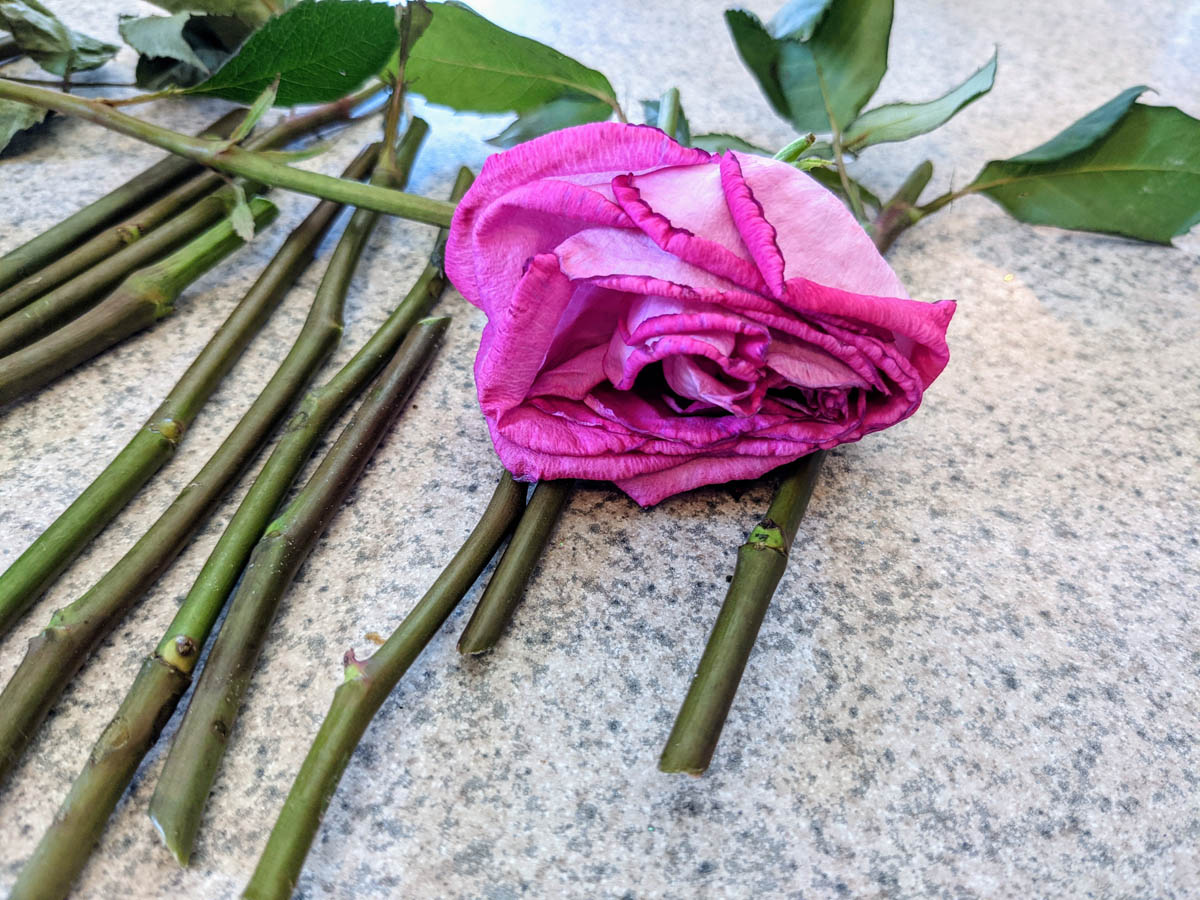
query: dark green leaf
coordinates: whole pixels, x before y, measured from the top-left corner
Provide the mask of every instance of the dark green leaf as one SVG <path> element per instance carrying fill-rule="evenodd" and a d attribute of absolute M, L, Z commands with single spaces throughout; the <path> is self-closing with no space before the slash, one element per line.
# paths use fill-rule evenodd
<path fill-rule="evenodd" d="M 844 149 L 854 154 L 869 146 L 881 143 L 903 141 L 938 128 L 965 107 L 991 90 L 997 70 L 997 56 L 995 52 L 990 61 L 960 85 L 938 99 L 923 103 L 898 103 L 885 105 L 865 112 L 845 129 L 843 136 Z"/>
<path fill-rule="evenodd" d="M 680 106 L 675 132 L 672 136 L 676 141 L 684 146 L 692 146 L 692 138 L 688 121 L 681 106 Z M 642 104 L 645 124 L 657 127 L 661 100 L 642 100 Z"/>
<path fill-rule="evenodd" d="M 1011 160 L 1013 162 L 1050 162 L 1087 148 L 1110 131 L 1130 109 L 1136 99 L 1149 88 L 1143 84 L 1128 89 L 1079 120 L 1049 141 Z"/>
<path fill-rule="evenodd" d="M 831 0 L 806 41 L 795 37 L 775 38 L 754 15 L 741 11 L 728 11 L 726 17 L 740 56 L 753 73 L 772 106 L 800 132 L 830 133 L 829 111 L 840 128 L 853 120 L 875 91 L 887 67 L 887 55 L 893 8 L 892 0 Z M 790 33 L 803 36 L 804 27 Z"/>
<path fill-rule="evenodd" d="M 140 53 L 135 80 L 139 86 L 151 90 L 160 90 L 169 86 L 187 87 L 199 84 L 228 61 L 253 29 L 235 17 L 185 13 L 168 17 L 124 18 L 121 23 L 121 32 L 126 41 Z"/>
<path fill-rule="evenodd" d="M 197 55 L 195 50 L 183 35 L 183 30 L 194 14 L 184 12 L 168 16 L 152 16 L 140 18 L 129 16 L 120 16 L 119 29 L 122 38 L 142 56 L 172 59 L 198 69 L 207 70 L 206 63 Z"/>
<path fill-rule="evenodd" d="M 0 152 L 2 152 L 16 133 L 22 130 L 29 128 L 42 122 L 47 114 L 46 110 L 15 101 L 0 100 Z"/>
<path fill-rule="evenodd" d="M 53 13 L 37 0 L 0 0 L 0 23 L 10 32 L 21 50 L 45 70 L 59 76 L 65 76 L 69 73 L 94 69 L 104 64 L 115 55 L 119 48 L 70 29 L 55 17 Z"/>
<path fill-rule="evenodd" d="M 1167 244 L 1173 236 L 1185 233 L 1200 220 L 1200 121 L 1173 107 L 1156 107 L 1133 103 L 1115 122 L 1109 120 L 1112 101 L 1074 125 L 1047 144 L 1013 159 L 990 162 L 962 193 L 978 192 L 989 196 L 1022 222 L 1117 234 Z M 1050 155 L 1053 148 L 1082 147 L 1064 155 Z M 1091 144 L 1082 144 L 1084 134 L 1092 135 Z"/>
<path fill-rule="evenodd" d="M 773 37 L 781 39 L 794 39 L 802 42 L 810 39 L 817 25 L 827 10 L 832 0 L 793 0 L 777 12 L 768 25 L 768 30 Z"/>
<path fill-rule="evenodd" d="M 773 155 L 771 151 L 757 146 L 733 135 L 721 133 L 710 133 L 693 136 L 691 144 L 694 147 L 715 153 L 733 150 L 740 152 L 771 157 Z"/>
<path fill-rule="evenodd" d="M 506 112 L 525 113 L 568 94 L 592 97 L 617 110 L 618 104 L 612 88 L 605 76 L 541 43 L 503 30 L 464 6 L 451 3 L 430 4 L 434 19 L 413 49 L 406 66 L 406 79 L 411 89 L 433 103 L 464 111 L 489 113 Z"/>
<path fill-rule="evenodd" d="M 612 113 L 612 108 L 606 103 L 591 97 L 568 97 L 554 100 L 523 114 L 502 132 L 486 142 L 495 146 L 506 148 L 560 129 L 577 125 L 608 120 Z"/>
<path fill-rule="evenodd" d="M 208 80 L 190 89 L 189 93 L 219 97 L 250 104 L 277 78 L 281 77 L 276 104 L 282 106 L 326 102 L 345 96 L 380 71 L 396 48 L 398 39 L 393 9 L 385 4 L 358 0 L 304 0 L 285 13 L 268 21 L 246 41 L 238 53 Z"/>

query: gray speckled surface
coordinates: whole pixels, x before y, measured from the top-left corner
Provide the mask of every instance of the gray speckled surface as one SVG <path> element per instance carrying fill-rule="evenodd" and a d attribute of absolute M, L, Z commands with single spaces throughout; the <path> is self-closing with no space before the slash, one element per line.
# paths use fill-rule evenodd
<path fill-rule="evenodd" d="M 350 766 L 306 866 L 299 895 L 309 898 L 443 897 L 1168 898 L 1196 897 L 1200 878 L 1200 641 L 1194 608 L 1199 591 L 1200 235 L 1169 249 L 1017 225 L 984 199 L 968 199 L 903 236 L 890 258 L 914 295 L 962 300 L 950 333 L 953 361 L 913 420 L 833 454 L 749 667 L 713 768 L 700 781 L 658 774 L 654 765 L 732 568 L 733 550 L 767 502 L 769 487 L 702 490 L 642 512 L 616 491 L 593 485 L 578 492 L 500 653 L 465 663 L 452 651 L 464 606 L 385 705 Z M 79 897 L 230 897 L 244 884 L 337 682 L 344 648 L 369 649 L 366 632 L 388 633 L 433 577 L 486 500 L 497 469 L 473 395 L 470 365 L 482 318 L 454 294 L 441 307 L 456 316 L 447 344 L 417 397 L 301 574 L 280 615 L 216 786 L 191 870 L 175 868 L 143 813 L 163 757 L 153 754 L 114 817 L 78 888 Z M 1151 83 L 1163 101 L 1199 114 L 1200 7 L 1190 2 L 1045 2 L 899 0 L 884 100 L 934 97 L 1002 47 L 997 89 L 934 136 L 869 152 L 858 171 L 882 193 L 927 155 L 938 167 L 937 185 L 964 181 L 985 159 L 1028 149 L 1129 84 Z M 282 217 L 269 233 L 189 292 L 177 316 L 0 416 L 0 566 L 10 562 L 124 444 L 311 202 L 281 195 Z M 771 146 L 788 137 L 740 66 L 719 19 L 722 2 L 555 4 L 543 16 L 500 1 L 475 6 L 606 71 L 628 106 L 678 83 L 695 130 L 728 130 Z M 148 649 L 162 630 L 232 510 L 226 506 L 80 675 L 0 799 L 0 890 L 11 884 Z M 0 677 L 8 677 L 36 629 L 115 561 L 215 447 L 297 331 L 321 270 L 312 268 L 212 400 L 178 454 L 0 647 Z M 157 157 L 147 146 L 62 119 L 0 157 L 0 251 L 14 246 Z M 430 237 L 424 228 L 391 221 L 379 229 L 351 295 L 340 362 L 363 340 L 418 270 Z M 480 163 L 489 124 L 438 114 L 413 187 L 442 195 L 458 162 Z M 132 0 L 103 0 L 71 14 L 72 25 L 115 38 L 116 13 L 150 10 Z M 216 105 L 158 105 L 142 112 L 181 129 L 214 117 Z M 334 172 L 372 130 L 366 128 L 311 165 Z"/>

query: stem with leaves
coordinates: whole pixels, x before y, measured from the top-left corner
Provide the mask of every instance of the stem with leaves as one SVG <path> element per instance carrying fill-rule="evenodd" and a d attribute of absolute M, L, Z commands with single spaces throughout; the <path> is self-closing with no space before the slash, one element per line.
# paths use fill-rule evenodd
<path fill-rule="evenodd" d="M 331 285 L 319 294 L 298 340 L 265 388 L 203 468 L 130 551 L 83 596 L 54 615 L 49 626 L 31 641 L 27 654 L 0 696 L 0 782 L 16 763 L 59 694 L 95 648 L 167 568 L 232 483 L 252 461 L 296 397 L 340 340 L 342 306 L 350 279 L 377 217 L 358 212 L 351 220 L 331 260 L 325 280 Z M 427 128 L 422 122 L 405 136 L 413 157 Z"/>
<path fill-rule="evenodd" d="M 290 791 L 244 896 L 253 900 L 282 900 L 291 896 L 320 822 L 359 741 L 383 702 L 474 583 L 520 515 L 526 489 L 505 472 L 480 521 L 436 581 L 379 650 L 365 660 L 358 660 L 351 651 L 345 657 L 345 680 L 334 692 L 332 704 Z"/>
<path fill-rule="evenodd" d="M 229 218 L 220 221 L 168 256 L 129 275 L 113 293 L 83 315 L 52 333 L 0 359 L 0 406 L 21 398 L 58 378 L 73 368 L 173 312 L 175 300 L 189 285 L 244 244 Z M 256 232 L 274 220 L 279 212 L 274 205 L 262 198 L 255 198 L 249 203 Z"/>
<path fill-rule="evenodd" d="M 454 208 L 452 204 L 380 186 L 363 184 L 318 173 L 303 171 L 275 161 L 271 157 L 235 146 L 229 147 L 180 134 L 124 114 L 102 103 L 40 88 L 18 84 L 0 77 L 0 99 L 15 100 L 80 118 L 152 144 L 226 174 L 244 177 L 251 181 L 332 200 L 428 224 L 449 226 Z"/>
<path fill-rule="evenodd" d="M 569 498 L 573 484 L 571 479 L 538 482 L 534 489 L 514 534 L 458 642 L 458 651 L 465 655 L 477 655 L 492 649 L 499 640 L 524 595 L 530 577 Z"/>
<path fill-rule="evenodd" d="M 57 225 L 45 234 L 55 236 L 47 242 L 37 238 L 0 260 L 0 275 L 5 272 L 11 255 L 15 254 L 15 263 L 25 271 L 35 264 L 40 267 L 23 280 L 0 293 L 0 315 L 8 315 L 42 294 L 80 275 L 80 286 L 100 292 L 106 285 L 94 283 L 89 273 L 91 269 L 149 234 L 154 228 L 187 208 L 200 198 L 221 188 L 227 181 L 221 175 L 210 171 L 196 175 L 150 205 L 102 231 L 64 255 L 62 251 L 73 245 L 83 235 L 71 236 L 77 229 L 73 226 L 59 233 Z M 280 147 L 333 123 L 350 119 L 359 107 L 377 100 L 381 93 L 377 86 L 333 103 L 318 107 L 302 115 L 287 118 L 247 142 L 247 149 L 265 151 Z M 199 167 L 178 157 L 169 157 L 168 161 L 195 169 Z M 246 116 L 246 110 L 238 110 L 236 128 Z M 210 144 L 221 146 L 223 142 L 208 140 Z"/>
<path fill-rule="evenodd" d="M 418 321 L 426 315 L 447 284 L 440 265 L 446 236 L 442 233 L 435 245 L 433 258 L 404 300 L 350 361 L 327 384 L 309 393 L 238 509 L 157 651 L 179 668 L 194 656 L 175 653 L 181 639 L 199 648 L 259 537 L 321 437 L 375 376 Z M 150 806 L 150 815 L 168 847 L 182 864 L 187 864 L 211 786 L 240 706 L 240 699 L 253 672 L 280 595 L 239 592 L 231 607 L 168 755 Z M 470 172 L 463 169 L 456 183 L 452 197 L 459 198 L 471 184 Z"/>
<path fill-rule="evenodd" d="M 170 459 L 196 415 L 253 337 L 311 261 L 342 206 L 325 200 L 292 232 L 268 266 L 137 434 L 105 469 L 0 577 L 0 636 L 4 635 L 22 614 L 163 464 Z M 364 149 L 345 171 L 344 177 L 365 178 L 377 155 L 377 146 Z"/>
<path fill-rule="evenodd" d="M 12 353 L 81 313 L 92 300 L 133 272 L 179 246 L 224 217 L 238 196 L 233 186 L 226 187 L 203 198 L 144 237 L 126 246 L 123 250 L 100 261 L 88 270 L 0 320 L 0 356 Z"/>
<path fill-rule="evenodd" d="M 0 257 L 0 293 L 0 315 L 4 315 L 23 304 L 8 299 L 8 287 L 62 258 L 65 253 L 101 229 L 136 211 L 183 180 L 200 172 L 200 167 L 190 161 L 174 156 L 168 156 L 119 187 L 68 217 L 36 237 Z M 198 137 L 228 138 L 245 116 L 245 110 L 239 109 L 228 113 L 202 130 Z M 66 279 L 61 278 L 40 289 L 46 290 Z M 109 255 L 107 251 L 95 258 L 102 259 Z"/>

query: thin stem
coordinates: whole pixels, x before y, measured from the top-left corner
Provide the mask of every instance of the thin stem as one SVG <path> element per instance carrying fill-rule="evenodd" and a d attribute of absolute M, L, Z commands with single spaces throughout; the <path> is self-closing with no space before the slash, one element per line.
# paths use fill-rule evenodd
<path fill-rule="evenodd" d="M 0 359 L 0 406 L 24 397 L 62 376 L 66 372 L 173 312 L 175 300 L 185 288 L 241 246 L 243 242 L 228 219 L 223 219 L 165 258 L 128 276 L 115 291 L 86 313 L 51 334 Z M 279 212 L 275 206 L 262 198 L 255 198 L 249 202 L 257 230 L 272 222 Z"/>
<path fill-rule="evenodd" d="M 286 240 L 269 265 L 140 430 L 108 466 L 29 548 L 0 576 L 0 636 L 4 635 L 97 533 L 116 515 L 143 485 L 172 455 L 199 411 L 264 322 L 315 256 L 317 248 L 342 205 L 323 201 Z M 378 145 L 365 149 L 345 171 L 346 177 L 364 177 L 373 165 Z"/>
<path fill-rule="evenodd" d="M 256 900 L 282 900 L 291 896 L 322 817 L 362 735 L 385 699 L 436 633 L 488 563 L 522 511 L 525 488 L 505 472 L 480 521 L 436 581 L 380 649 L 365 661 L 358 661 L 351 652 L 346 655 L 345 681 L 337 688 L 329 710 L 290 791 L 244 896 Z"/>
<path fill-rule="evenodd" d="M 574 483 L 571 479 L 539 482 L 535 487 L 510 543 L 500 560 L 458 643 L 458 651 L 465 655 L 478 655 L 494 647 L 502 635 L 524 595 L 528 581 L 548 542 L 550 536 L 568 501 Z"/>
<path fill-rule="evenodd" d="M 815 485 L 826 452 L 820 450 L 796 462 L 780 484 L 764 518 L 739 549 L 735 571 L 725 599 L 688 692 L 661 757 L 659 767 L 663 772 L 699 775 L 708 768 L 746 664 L 772 596 L 786 568 L 794 537 Z"/>
<path fill-rule="evenodd" d="M 895 194 L 884 205 L 869 230 L 876 247 L 884 255 L 898 236 L 921 219 L 925 214 L 915 205 L 920 195 L 932 177 L 933 171 L 933 164 L 928 159 L 916 167 L 907 177 Z"/>
<path fill-rule="evenodd" d="M 176 96 L 182 93 L 179 88 L 169 87 L 158 91 L 139 94 L 131 97 L 121 98 L 103 98 L 97 101 L 108 106 L 113 107 L 136 105 L 151 102 Z"/>
<path fill-rule="evenodd" d="M 668 135 L 674 139 L 680 116 L 680 95 L 677 88 L 673 87 L 665 92 L 660 99 L 657 119 L 658 127 Z"/>
<path fill-rule="evenodd" d="M 196 164 L 175 156 L 168 156 L 108 194 L 83 208 L 31 240 L 0 257 L 0 291 L 4 291 L 20 280 L 38 271 L 96 232 L 135 211 L 160 194 L 201 170 Z M 245 110 L 239 109 L 226 114 L 200 132 L 199 137 L 228 137 L 245 116 Z M 5 294 L 0 294 L 0 315 L 5 315 L 20 305 L 5 300 Z M 40 289 L 45 291 L 60 281 Z M 107 251 L 97 258 L 108 256 Z"/>
<path fill-rule="evenodd" d="M 138 84 L 125 82 L 89 81 L 73 81 L 69 83 L 72 89 L 89 88 L 118 88 L 139 89 Z M 42 79 L 19 77 L 5 74 L 6 79 L 22 84 L 31 85 L 62 86 L 64 82 L 60 79 Z M 0 42 L 0 60 L 4 60 L 5 55 L 4 48 L 5 42 Z"/>
<path fill-rule="evenodd" d="M 134 271 L 143 267 L 189 240 L 224 217 L 233 204 L 236 195 L 233 186 L 228 186 L 202 199 L 148 234 L 20 309 L 0 320 L 0 357 L 10 354 L 76 316 L 90 305 L 93 300 Z"/>
<path fill-rule="evenodd" d="M 445 234 L 436 243 L 433 259 L 406 298 L 344 368 L 324 386 L 309 393 L 235 515 L 158 649 L 180 666 L 172 647 L 180 639 L 200 647 L 257 541 L 318 440 L 387 361 L 418 320 L 425 316 L 446 283 L 440 264 Z M 150 815 L 171 852 L 184 865 L 188 861 L 209 792 L 240 705 L 240 699 L 251 676 L 275 610 L 276 596 L 239 593 L 219 634 L 170 751 L 150 805 Z M 461 196 L 470 184 L 470 173 L 462 170 L 453 195 Z"/>
<path fill-rule="evenodd" d="M 828 91 L 821 68 L 817 64 L 816 71 L 818 84 L 827 116 L 831 127 L 831 141 L 835 165 L 845 193 L 850 203 L 852 212 L 860 223 L 865 223 L 867 219 L 856 183 L 849 178 L 844 160 L 841 129 L 834 115 L 829 97 Z"/>
<path fill-rule="evenodd" d="M 252 181 L 329 199 L 425 223 L 446 226 L 450 224 L 454 208 L 452 204 L 373 185 L 367 185 L 293 168 L 239 147 L 229 147 L 180 134 L 126 115 L 101 103 L 0 79 L 0 99 L 11 99 L 79 117 L 194 160 L 218 171 L 247 178 Z"/>

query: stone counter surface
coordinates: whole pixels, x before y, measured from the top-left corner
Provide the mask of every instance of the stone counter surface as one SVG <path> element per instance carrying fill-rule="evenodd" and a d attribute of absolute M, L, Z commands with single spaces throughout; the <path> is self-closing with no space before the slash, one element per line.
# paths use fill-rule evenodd
<path fill-rule="evenodd" d="M 389 699 L 352 760 L 305 867 L 298 897 L 349 898 L 1173 898 L 1200 897 L 1200 635 L 1195 608 L 1200 591 L 1200 233 L 1167 248 L 1018 224 L 986 200 L 971 197 L 904 234 L 889 257 L 913 296 L 961 300 L 950 334 L 953 360 L 914 419 L 832 454 L 749 666 L 712 769 L 701 779 L 659 774 L 656 760 L 720 602 L 737 546 L 768 502 L 770 485 L 705 488 L 644 511 L 604 484 L 578 489 L 502 646 L 488 658 L 464 661 L 453 650 L 476 588 Z M 446 344 L 420 390 L 287 595 L 232 738 L 190 870 L 173 864 L 144 813 L 163 759 L 161 746 L 143 766 L 76 889 L 85 898 L 231 898 L 244 886 L 341 674 L 342 653 L 394 628 L 468 532 L 499 472 L 475 401 L 471 365 L 483 316 L 451 292 L 440 307 L 455 316 Z M 857 172 L 882 195 L 927 156 L 937 167 L 934 188 L 965 183 L 985 160 L 1028 150 L 1129 85 L 1151 84 L 1159 101 L 1199 115 L 1200 6 L 1187 0 L 1043 2 L 899 0 L 882 100 L 928 100 L 961 80 L 1001 47 L 997 88 L 933 136 L 868 151 Z M 277 191 L 281 221 L 186 294 L 175 317 L 0 414 L 0 566 L 7 566 L 124 445 L 312 203 Z M 739 62 L 721 21 L 722 2 L 494 3 L 478 9 L 607 72 L 628 110 L 678 84 L 694 131 L 726 130 L 771 147 L 790 139 Z M 230 500 L 80 674 L 0 798 L 0 892 L 8 888 L 235 507 Z M 234 424 L 297 332 L 322 271 L 314 265 L 210 401 L 176 456 L 0 646 L 0 678 L 7 678 L 50 613 L 90 586 L 148 526 Z M 0 156 L 0 252 L 12 248 L 158 158 L 155 150 L 84 123 L 57 119 Z M 372 240 L 348 301 L 346 338 L 327 372 L 350 356 L 417 275 L 432 237 L 424 226 L 385 220 Z M 413 189 L 442 197 L 459 163 L 481 164 L 487 136 L 504 124 L 432 111 L 433 135 L 415 170 Z M 117 14 L 153 11 L 134 0 L 57 2 L 72 26 L 116 40 Z M 155 103 L 136 112 L 188 131 L 218 115 L 220 103 Z M 376 130 L 360 125 L 308 166 L 334 173 Z M 104 76 L 128 78 L 134 61 L 127 50 Z M 749 3 L 766 18 L 777 3 Z"/>

